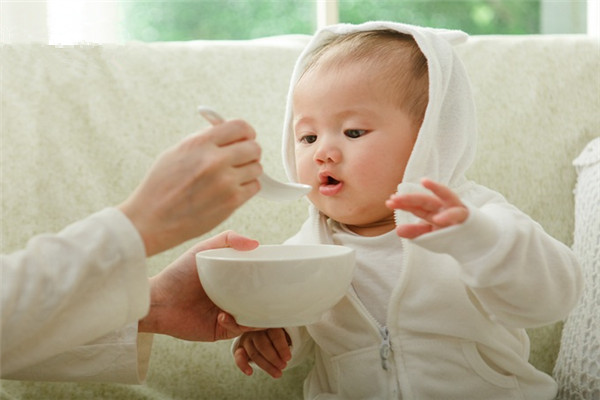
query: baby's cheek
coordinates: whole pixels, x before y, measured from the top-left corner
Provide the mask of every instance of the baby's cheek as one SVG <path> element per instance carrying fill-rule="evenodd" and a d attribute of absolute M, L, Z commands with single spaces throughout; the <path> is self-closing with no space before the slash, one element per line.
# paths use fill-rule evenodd
<path fill-rule="evenodd" d="M 314 179 L 315 175 L 314 171 L 315 167 L 314 163 L 307 157 L 298 156 L 297 154 L 296 159 L 296 175 L 300 183 L 312 184 L 311 179 Z"/>

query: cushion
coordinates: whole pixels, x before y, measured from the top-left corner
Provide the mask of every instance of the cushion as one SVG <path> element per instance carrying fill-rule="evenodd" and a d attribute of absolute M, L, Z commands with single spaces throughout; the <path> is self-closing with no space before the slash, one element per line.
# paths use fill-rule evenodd
<path fill-rule="evenodd" d="M 559 354 L 554 371 L 554 375 L 559 384 L 559 399 L 600 399 L 600 137 L 591 141 L 573 163 L 578 174 L 578 178 L 575 193 L 575 221 L 573 249 L 582 266 L 585 284 L 582 296 L 577 306 L 565 321 Z"/>

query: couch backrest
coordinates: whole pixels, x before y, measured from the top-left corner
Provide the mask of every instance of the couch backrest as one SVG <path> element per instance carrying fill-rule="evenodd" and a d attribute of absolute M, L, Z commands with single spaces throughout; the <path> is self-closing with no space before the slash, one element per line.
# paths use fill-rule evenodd
<path fill-rule="evenodd" d="M 9 252 L 21 248 L 32 235 L 58 229 L 105 206 L 120 203 L 138 183 L 157 154 L 187 134 L 209 126 L 196 112 L 197 104 L 211 105 L 228 118 L 245 118 L 256 127 L 263 150 L 264 169 L 283 180 L 280 152 L 280 136 L 288 82 L 293 64 L 309 37 L 288 36 L 241 42 L 134 43 L 123 46 L 78 46 L 61 48 L 38 45 L 0 45 L 1 142 L 0 146 L 1 252 Z M 573 189 L 576 175 L 570 163 L 589 141 L 600 134 L 600 47 L 597 40 L 581 36 L 506 36 L 500 37 L 476 37 L 457 49 L 472 77 L 480 129 L 479 152 L 469 177 L 504 193 L 508 199 L 538 220 L 549 233 L 571 245 L 573 226 Z M 147 388 L 112 387 L 111 398 L 144 398 L 152 390 L 172 398 L 298 398 L 303 371 L 288 373 L 284 379 L 274 382 L 265 377 L 243 380 L 231 362 L 225 344 L 191 344 L 163 337 L 157 339 Z M 267 243 L 279 243 L 295 232 L 306 216 L 306 202 L 278 203 L 254 198 L 214 231 L 231 228 Z M 550 373 L 558 337 L 554 335 L 554 343 L 533 350 L 536 365 Z M 149 260 L 149 273 L 153 275 L 187 247 L 188 243 Z M 69 390 L 82 390 L 80 398 L 92 396 L 96 389 L 80 385 Z M 50 386 L 47 398 L 59 398 Z M 219 385 L 234 380 L 236 385 Z M 553 353 L 546 357 L 550 345 Z"/>
<path fill-rule="evenodd" d="M 2 89 L 2 228 L 3 236 L 2 251 L 9 251 L 22 247 L 30 236 L 37 233 L 57 230 L 71 222 L 105 206 L 120 203 L 137 184 L 155 157 L 164 149 L 190 133 L 205 129 L 209 124 L 195 111 L 199 104 L 211 105 L 228 118 L 244 118 L 256 127 L 263 150 L 265 169 L 275 176 L 284 178 L 280 155 L 280 135 L 287 88 L 292 66 L 308 38 L 292 36 L 281 39 L 265 39 L 242 42 L 218 41 L 146 44 L 134 43 L 123 46 L 87 46 L 53 47 L 38 45 L 5 45 L 1 47 Z M 217 231 L 231 227 L 266 242 L 280 242 L 298 228 L 287 222 L 290 214 L 303 220 L 305 207 L 288 203 L 273 203 L 260 199 L 254 199 Z M 152 270 L 162 267 L 179 249 L 151 260 Z"/>
<path fill-rule="evenodd" d="M 227 117 L 245 118 L 256 127 L 262 145 L 265 170 L 283 179 L 280 154 L 280 134 L 289 76 L 294 61 L 309 38 L 305 36 L 286 36 L 249 41 L 208 41 L 118 46 L 78 46 L 61 48 L 36 45 L 2 45 L 2 212 L 3 252 L 19 248 L 33 233 L 52 231 L 103 206 L 120 202 L 131 191 L 158 152 L 183 136 L 208 126 L 195 110 L 198 104 L 212 105 Z M 570 162 L 590 139 L 600 134 L 599 41 L 582 36 L 475 37 L 457 49 L 471 77 L 477 106 L 480 133 L 478 156 L 469 176 L 498 190 L 541 223 L 554 236 L 570 245 L 572 239 L 573 217 L 572 190 L 576 176 Z M 256 198 L 216 230 L 233 228 L 269 243 L 280 242 L 295 231 L 305 215 L 304 202 L 276 203 Z"/>
<path fill-rule="evenodd" d="M 477 159 L 470 172 L 470 177 L 503 193 L 509 200 L 533 217 L 552 235 L 568 245 L 572 245 L 573 227 L 573 190 L 576 176 L 572 161 L 591 139 L 600 135 L 600 48 L 598 40 L 589 36 L 478 36 L 457 49 L 471 77 L 476 102 L 480 137 Z"/>

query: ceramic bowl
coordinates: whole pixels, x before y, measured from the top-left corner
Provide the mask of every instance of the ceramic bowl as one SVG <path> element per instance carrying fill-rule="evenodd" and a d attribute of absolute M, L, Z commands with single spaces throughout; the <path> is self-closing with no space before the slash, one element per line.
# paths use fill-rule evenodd
<path fill-rule="evenodd" d="M 307 325 L 318 321 L 324 312 L 334 306 L 345 294 L 352 280 L 355 263 L 354 250 L 347 247 L 334 245 L 263 245 L 251 251 L 238 251 L 228 248 L 209 250 L 197 253 L 196 259 L 199 276 L 207 294 L 215 304 L 235 317 L 237 324 L 254 327 L 281 327 Z"/>

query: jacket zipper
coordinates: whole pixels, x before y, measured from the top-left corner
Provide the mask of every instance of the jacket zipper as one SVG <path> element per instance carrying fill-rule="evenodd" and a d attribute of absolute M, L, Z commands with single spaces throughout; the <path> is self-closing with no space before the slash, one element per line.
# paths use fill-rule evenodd
<path fill-rule="evenodd" d="M 388 326 L 382 326 L 370 313 L 362 303 L 359 298 L 356 291 L 353 286 L 348 297 L 355 305 L 360 312 L 370 321 L 372 326 L 376 328 L 382 340 L 380 346 L 380 357 L 382 369 L 389 373 L 390 367 L 391 343 Z M 392 398 L 402 398 L 398 380 L 394 376 L 390 389 Z M 405 239 L 401 240 L 403 252 L 403 268 L 406 269 L 408 264 L 408 253 Z M 399 290 L 397 286 L 392 292 L 392 298 L 395 291 Z M 401 273 L 406 274 L 405 270 Z M 393 365 L 391 367 L 393 370 Z"/>
<path fill-rule="evenodd" d="M 361 311 L 370 321 L 372 325 L 376 328 L 382 340 L 380 344 L 379 350 L 381 362 L 381 368 L 387 371 L 389 368 L 389 359 L 391 351 L 391 343 L 390 339 L 389 330 L 387 326 L 382 326 L 370 313 L 364 306 L 358 297 L 356 292 L 353 287 L 352 290 L 353 294 L 349 297 Z"/>
<path fill-rule="evenodd" d="M 380 351 L 381 365 L 384 370 L 388 371 L 388 359 L 390 354 L 391 348 L 390 344 L 389 331 L 386 325 L 380 329 L 380 333 L 383 339 L 380 347 Z"/>

